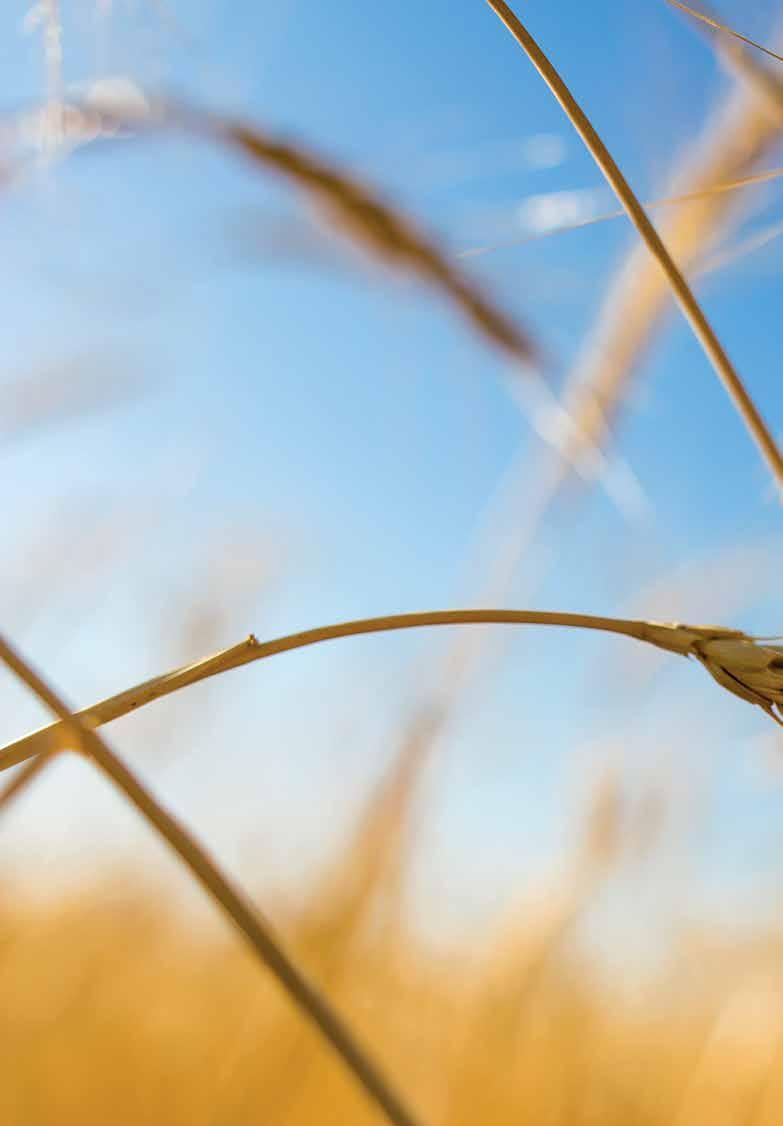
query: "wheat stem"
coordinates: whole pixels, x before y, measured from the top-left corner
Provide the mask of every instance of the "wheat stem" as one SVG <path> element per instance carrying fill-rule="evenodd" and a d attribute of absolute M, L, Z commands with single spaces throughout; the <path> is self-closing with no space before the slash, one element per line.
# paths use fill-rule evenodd
<path fill-rule="evenodd" d="M 764 183 L 783 177 L 783 168 L 774 168 L 713 185 L 706 188 L 652 200 L 644 201 L 643 206 L 650 209 L 701 201 L 746 187 Z M 591 216 L 582 220 L 562 224 L 552 228 L 495 244 L 467 248 L 456 253 L 456 258 L 465 258 L 474 257 L 505 249 L 513 248 L 561 234 L 628 216 L 624 207 L 613 211 Z"/>
<path fill-rule="evenodd" d="M 690 651 L 690 628 L 642 621 L 561 612 L 494 609 L 459 609 L 390 615 L 349 621 L 299 632 L 262 642 L 251 636 L 241 643 L 202 660 L 151 679 L 75 713 L 82 726 L 92 729 L 125 715 L 159 698 L 216 675 L 277 654 L 336 639 L 365 634 L 432 626 L 448 626 L 468 624 L 499 624 L 556 626 L 604 631 L 627 636 L 684 654 Z M 70 732 L 67 724 L 61 721 L 42 728 L 0 749 L 0 772 L 39 754 L 64 749 Z M 722 636 L 743 637 L 739 632 L 716 629 L 712 631 Z"/>
<path fill-rule="evenodd" d="M 701 21 L 710 27 L 734 38 L 762 52 L 768 56 L 777 60 L 783 62 L 783 56 L 760 43 L 738 32 L 732 28 L 720 22 L 703 12 L 693 8 L 679 0 L 667 0 L 671 5 L 679 9 L 695 20 Z"/>
<path fill-rule="evenodd" d="M 78 715 L 73 715 L 63 701 L 5 639 L 0 636 L 0 658 L 60 720 L 72 739 L 138 810 L 147 822 L 180 858 L 194 877 L 233 922 L 304 1015 L 313 1023 L 339 1056 L 369 1097 L 395 1126 L 415 1126 L 416 1121 L 328 1001 L 294 963 L 268 925 L 242 893 L 232 884 L 188 830 L 168 812 L 110 749 L 101 737 Z"/>
<path fill-rule="evenodd" d="M 707 319 L 685 278 L 673 260 L 634 192 L 588 118 L 549 59 L 504 0 L 486 0 L 525 52 L 546 83 L 580 136 L 650 250 L 665 273 L 680 307 L 765 459 L 783 497 L 783 456 L 763 419 Z"/>

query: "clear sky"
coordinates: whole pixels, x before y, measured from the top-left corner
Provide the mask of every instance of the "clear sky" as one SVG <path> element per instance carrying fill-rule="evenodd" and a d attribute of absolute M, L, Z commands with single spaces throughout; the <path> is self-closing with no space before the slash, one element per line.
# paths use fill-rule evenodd
<path fill-rule="evenodd" d="M 3 619 L 9 631 L 70 699 L 81 704 L 232 642 L 356 616 L 476 602 L 498 548 L 484 530 L 489 506 L 515 458 L 525 474 L 502 532 L 525 527 L 535 507 L 543 446 L 508 389 L 519 378 L 438 296 L 406 277 L 379 270 L 328 230 L 306 201 L 232 154 L 177 136 L 96 143 L 47 164 L 12 133 L 44 97 L 47 80 L 41 28 L 24 27 L 21 1 L 0 13 L 7 163 L 28 161 L 0 196 L 5 347 L 0 386 Z M 97 81 L 128 82 L 247 119 L 330 158 L 404 208 L 452 252 L 528 238 L 528 242 L 460 261 L 543 345 L 552 386 L 564 383 L 634 236 L 623 219 L 538 238 L 550 227 L 614 209 L 611 194 L 546 88 L 484 1 L 244 3 L 62 0 L 65 97 L 75 99 Z M 685 662 L 654 664 L 623 641 L 538 631 L 509 634 L 471 682 L 423 782 L 419 885 L 443 916 L 499 909 L 560 863 L 573 842 L 579 806 L 609 758 L 631 794 L 660 783 L 672 804 L 668 843 L 657 863 L 657 901 L 682 903 L 688 879 L 715 910 L 768 900 L 781 886 L 782 747 L 765 717 L 722 693 Z M 783 629 L 780 583 L 781 517 L 764 467 L 684 321 L 673 311 L 634 375 L 612 449 L 632 471 L 645 504 L 621 513 L 598 483 L 548 511 L 502 601 L 509 605 L 722 622 L 768 633 Z M 281 885 L 314 870 L 385 766 L 448 638 L 422 634 L 346 642 L 250 668 L 118 724 L 107 734 L 239 874 Z M 530 1 L 518 10 L 571 85 L 642 199 L 666 194 L 668 176 L 733 83 L 705 39 L 663 0 Z M 129 848 L 148 856 L 134 821 L 82 765 L 59 763 L 0 828 L 16 876 L 44 870 Z M 772 241 L 697 283 L 711 319 L 777 434 L 783 432 L 779 350 L 780 242 Z M 770 228 L 783 217 L 780 183 L 744 189 L 744 208 L 725 245 Z M 42 720 L 39 707 L 7 680 L 0 735 L 10 740 Z M 771 40 L 775 3 L 730 3 L 721 9 L 745 34 Z M 782 147 L 771 145 L 757 167 L 783 165 Z"/>

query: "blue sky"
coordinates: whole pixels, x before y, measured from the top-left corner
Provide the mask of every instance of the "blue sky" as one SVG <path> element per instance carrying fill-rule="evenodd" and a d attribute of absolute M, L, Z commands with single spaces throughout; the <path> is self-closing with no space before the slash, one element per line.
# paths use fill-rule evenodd
<path fill-rule="evenodd" d="M 54 165 L 34 169 L 0 199 L 6 352 L 1 387 L 45 386 L 118 399 L 103 408 L 10 432 L 3 451 L 3 610 L 8 629 L 71 699 L 82 704 L 220 645 L 347 617 L 472 602 L 490 558 L 473 542 L 510 461 L 522 457 L 532 480 L 510 522 L 527 520 L 542 446 L 508 392 L 509 370 L 438 297 L 410 280 L 378 270 L 325 230 L 302 200 L 232 155 L 182 137 L 97 143 Z M 522 219 L 570 194 L 600 212 L 615 206 L 591 160 L 526 59 L 482 0 L 372 5 L 345 2 L 112 4 L 64 3 L 63 56 L 67 90 L 117 76 L 249 119 L 336 160 L 412 214 L 452 251 L 525 236 Z M 633 654 L 624 642 L 537 631 L 513 635 L 468 690 L 424 784 L 420 885 L 447 915 L 494 912 L 567 857 L 579 803 L 608 754 L 632 791 L 649 777 L 674 777 L 675 822 L 696 804 L 701 813 L 662 858 L 657 885 L 665 902 L 684 853 L 694 857 L 694 881 L 712 910 L 766 898 L 779 884 L 781 781 L 764 716 L 721 694 L 692 667 L 664 667 L 633 696 Z M 505 599 L 511 605 L 723 621 L 767 633 L 783 629 L 779 584 L 780 516 L 760 460 L 684 322 L 673 311 L 641 367 L 614 448 L 634 470 L 650 505 L 646 520 L 629 524 L 597 486 L 551 511 Z M 399 726 L 447 639 L 422 634 L 352 642 L 272 661 L 114 726 L 114 742 L 239 873 L 284 885 L 313 871 L 392 755 Z M 519 13 L 553 58 L 643 199 L 664 193 L 668 173 L 731 83 L 706 44 L 666 3 L 520 4 Z M 633 235 L 622 219 L 464 260 L 464 265 L 544 344 L 554 387 L 562 383 Z M 56 869 L 59 856 L 89 872 L 96 839 L 105 854 L 146 848 L 133 820 L 82 765 L 59 763 L 1 829 L 18 871 Z M 779 244 L 773 243 L 699 285 L 709 314 L 777 433 L 783 430 L 778 358 Z M 40 35 L 21 33 L 22 4 L 2 13 L 4 95 L 9 114 L 42 98 L 45 76 Z M 9 739 L 41 721 L 40 709 L 9 681 L 0 734 Z M 775 4 L 725 4 L 724 14 L 751 36 L 770 37 Z M 748 189 L 747 232 L 780 218 L 779 186 Z"/>

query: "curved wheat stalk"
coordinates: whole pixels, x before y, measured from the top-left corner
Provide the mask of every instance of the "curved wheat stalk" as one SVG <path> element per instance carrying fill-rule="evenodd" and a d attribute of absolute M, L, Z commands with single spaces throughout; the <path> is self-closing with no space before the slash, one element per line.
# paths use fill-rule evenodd
<path fill-rule="evenodd" d="M 497 609 L 461 609 L 409 613 L 354 620 L 298 632 L 263 642 L 250 635 L 245 641 L 200 661 L 158 676 L 74 714 L 80 728 L 90 731 L 165 696 L 210 677 L 274 655 L 341 638 L 424 627 L 475 624 L 535 625 L 575 628 L 614 633 L 653 645 L 680 656 L 695 656 L 721 685 L 762 708 L 775 719 L 783 712 L 783 648 L 762 645 L 744 632 L 717 626 L 697 626 L 561 612 Z M 53 753 L 73 745 L 74 723 L 61 720 L 42 728 L 0 749 L 0 772 L 36 756 Z"/>
<path fill-rule="evenodd" d="M 650 250 L 665 273 L 675 296 L 694 333 L 711 362 L 772 473 L 783 500 L 783 455 L 711 326 L 680 269 L 676 265 L 631 187 L 586 115 L 551 62 L 515 14 L 503 0 L 485 0 L 521 46 L 562 107 Z"/>
<path fill-rule="evenodd" d="M 416 1121 L 358 1041 L 326 999 L 295 964 L 269 926 L 243 894 L 235 888 L 188 830 L 160 805 L 152 794 L 119 759 L 82 716 L 72 714 L 64 702 L 29 665 L 6 640 L 0 637 L 0 659 L 59 718 L 61 727 L 75 747 L 81 750 L 120 791 L 183 862 L 193 876 L 238 928 L 259 958 L 267 967 L 300 1010 L 315 1026 L 341 1059 L 368 1096 L 383 1112 L 388 1121 L 396 1126 L 416 1126 Z"/>

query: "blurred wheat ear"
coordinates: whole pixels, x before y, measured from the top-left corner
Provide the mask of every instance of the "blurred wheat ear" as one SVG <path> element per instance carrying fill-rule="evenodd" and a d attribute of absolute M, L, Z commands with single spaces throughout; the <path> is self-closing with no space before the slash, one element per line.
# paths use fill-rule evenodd
<path fill-rule="evenodd" d="M 783 456 L 766 424 L 706 317 L 683 274 L 675 263 L 632 189 L 587 116 L 570 91 L 554 66 L 509 6 L 502 0 L 485 0 L 523 49 L 550 89 L 583 141 L 666 276 L 679 305 L 771 471 L 783 501 Z"/>
<path fill-rule="evenodd" d="M 376 192 L 343 169 L 308 150 L 306 146 L 276 139 L 261 128 L 171 100 L 159 99 L 154 104 L 142 99 L 144 107 L 112 103 L 103 107 L 98 96 L 86 108 L 93 126 L 109 135 L 119 128 L 140 129 L 173 128 L 238 151 L 253 164 L 274 172 L 303 192 L 324 214 L 332 226 L 379 263 L 409 272 L 440 292 L 489 345 L 513 360 L 516 367 L 528 372 L 542 366 L 542 352 L 531 333 L 522 328 L 485 293 L 480 286 L 402 211 L 381 199 Z"/>
<path fill-rule="evenodd" d="M 358 1041 L 326 999 L 294 963 L 268 925 L 248 901 L 230 882 L 189 832 L 167 812 L 109 748 L 105 742 L 83 718 L 72 713 L 61 699 L 11 646 L 0 636 L 0 659 L 60 720 L 72 741 L 120 791 L 186 866 L 196 880 L 227 915 L 303 1014 L 328 1042 L 370 1099 L 394 1126 L 416 1126 L 416 1120 Z"/>

